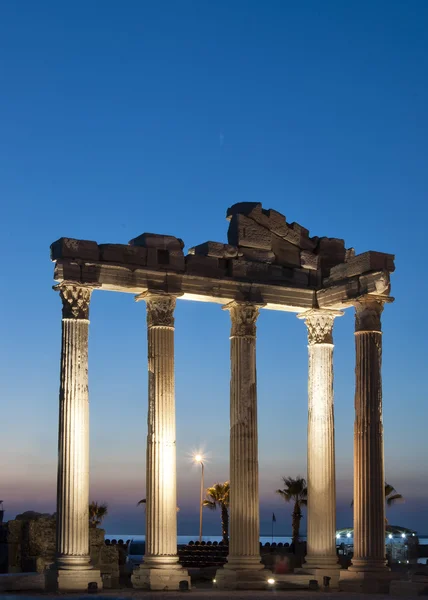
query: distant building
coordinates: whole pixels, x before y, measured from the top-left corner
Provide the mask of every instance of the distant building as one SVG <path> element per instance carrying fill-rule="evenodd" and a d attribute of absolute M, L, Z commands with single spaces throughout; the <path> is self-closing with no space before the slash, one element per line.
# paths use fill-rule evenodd
<path fill-rule="evenodd" d="M 416 531 L 403 527 L 387 525 L 385 541 L 387 558 L 391 562 L 409 562 L 417 558 L 419 541 Z M 345 528 L 336 531 L 336 545 L 340 554 L 348 556 L 353 554 L 353 549 L 354 542 L 353 538 L 354 532 L 353 528 Z"/>

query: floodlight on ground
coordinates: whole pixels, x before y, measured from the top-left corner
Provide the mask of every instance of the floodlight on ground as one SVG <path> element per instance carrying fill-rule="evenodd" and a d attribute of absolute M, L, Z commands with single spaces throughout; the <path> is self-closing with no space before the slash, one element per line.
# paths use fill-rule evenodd
<path fill-rule="evenodd" d="M 216 579 L 215 578 L 211 581 L 214 583 L 216 583 Z"/>
<path fill-rule="evenodd" d="M 275 579 L 271 578 L 270 577 L 267 581 L 268 584 L 270 585 L 274 585 L 276 581 Z"/>

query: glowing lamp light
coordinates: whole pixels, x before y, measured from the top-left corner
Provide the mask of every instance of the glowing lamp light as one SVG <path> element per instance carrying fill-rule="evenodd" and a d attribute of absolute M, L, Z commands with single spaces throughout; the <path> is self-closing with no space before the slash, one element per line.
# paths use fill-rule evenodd
<path fill-rule="evenodd" d="M 347 538 L 351 538 L 351 534 L 349 531 L 346 535 Z"/>
<path fill-rule="evenodd" d="M 412 536 L 415 536 L 415 533 L 412 533 Z"/>
<path fill-rule="evenodd" d="M 339 533 L 337 534 L 336 535 L 336 539 L 340 539 L 340 537 L 341 537 Z"/>
<path fill-rule="evenodd" d="M 267 581 L 268 584 L 270 585 L 274 585 L 275 583 L 275 579 L 271 578 L 270 577 Z"/>
<path fill-rule="evenodd" d="M 402 533 L 401 536 L 402 538 L 406 538 L 406 534 L 404 533 Z"/>
<path fill-rule="evenodd" d="M 194 458 L 195 462 L 200 463 L 202 462 L 202 457 L 203 459 L 202 455 L 198 454 L 194 456 Z"/>
<path fill-rule="evenodd" d="M 389 534 L 388 537 L 389 539 L 393 539 L 393 535 L 391 534 Z"/>
<path fill-rule="evenodd" d="M 214 584 L 215 582 L 216 584 L 216 579 L 215 578 L 212 580 Z"/>

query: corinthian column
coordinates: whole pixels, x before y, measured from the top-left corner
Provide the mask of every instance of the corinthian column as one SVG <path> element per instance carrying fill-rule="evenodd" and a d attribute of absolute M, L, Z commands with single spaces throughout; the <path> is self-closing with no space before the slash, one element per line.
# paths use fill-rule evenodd
<path fill-rule="evenodd" d="M 57 487 L 57 525 L 56 586 L 60 591 L 86 590 L 89 582 L 95 582 L 101 586 L 100 572 L 91 569 L 89 552 L 89 415 L 88 380 L 88 341 L 90 288 L 65 283 L 55 287 L 59 292 L 63 303 L 60 394 L 58 470 Z"/>
<path fill-rule="evenodd" d="M 336 503 L 334 418 L 333 383 L 333 325 L 335 317 L 343 315 L 340 311 L 315 309 L 298 315 L 298 318 L 304 319 L 308 330 L 309 373 L 308 378 L 308 422 L 307 467 L 308 504 L 307 509 L 307 552 L 305 568 L 331 570 L 339 569 L 336 552 Z"/>
<path fill-rule="evenodd" d="M 147 309 L 148 344 L 148 422 L 146 476 L 146 548 L 143 565 L 132 575 L 134 587 L 156 590 L 178 590 L 181 582 L 186 582 L 190 588 L 190 578 L 185 570 L 178 564 L 177 545 L 176 450 L 175 393 L 174 370 L 174 311 L 177 297 L 167 294 L 146 292 L 135 299 L 146 301 Z"/>
<path fill-rule="evenodd" d="M 260 309 L 252 303 L 234 301 L 224 307 L 231 314 L 231 371 L 230 394 L 230 537 L 228 561 L 223 571 L 218 571 L 216 579 L 218 587 L 248 587 L 250 582 L 251 587 L 264 587 L 265 581 L 259 570 L 264 569 L 261 563 L 259 539 L 258 447 L 257 420 L 256 344 L 256 322 Z"/>
<path fill-rule="evenodd" d="M 381 317 L 384 303 L 393 299 L 366 296 L 355 303 L 356 380 L 355 399 L 354 452 L 354 556 L 350 570 L 361 572 L 386 571 L 385 542 L 385 522 L 384 461 L 382 407 L 381 361 L 382 347 Z"/>

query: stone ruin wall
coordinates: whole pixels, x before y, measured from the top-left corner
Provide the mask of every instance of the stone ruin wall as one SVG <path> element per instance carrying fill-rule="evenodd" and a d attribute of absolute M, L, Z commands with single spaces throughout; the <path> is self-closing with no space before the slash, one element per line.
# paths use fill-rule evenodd
<path fill-rule="evenodd" d="M 27 520 L 11 520 L 0 526 L 0 573 L 43 572 L 54 563 L 56 546 L 56 519 L 51 516 L 42 516 Z M 119 561 L 118 550 L 116 546 L 106 546 L 104 540 L 104 529 L 89 528 L 91 563 L 100 570 L 102 575 L 111 575 L 112 585 L 119 582 Z"/>

